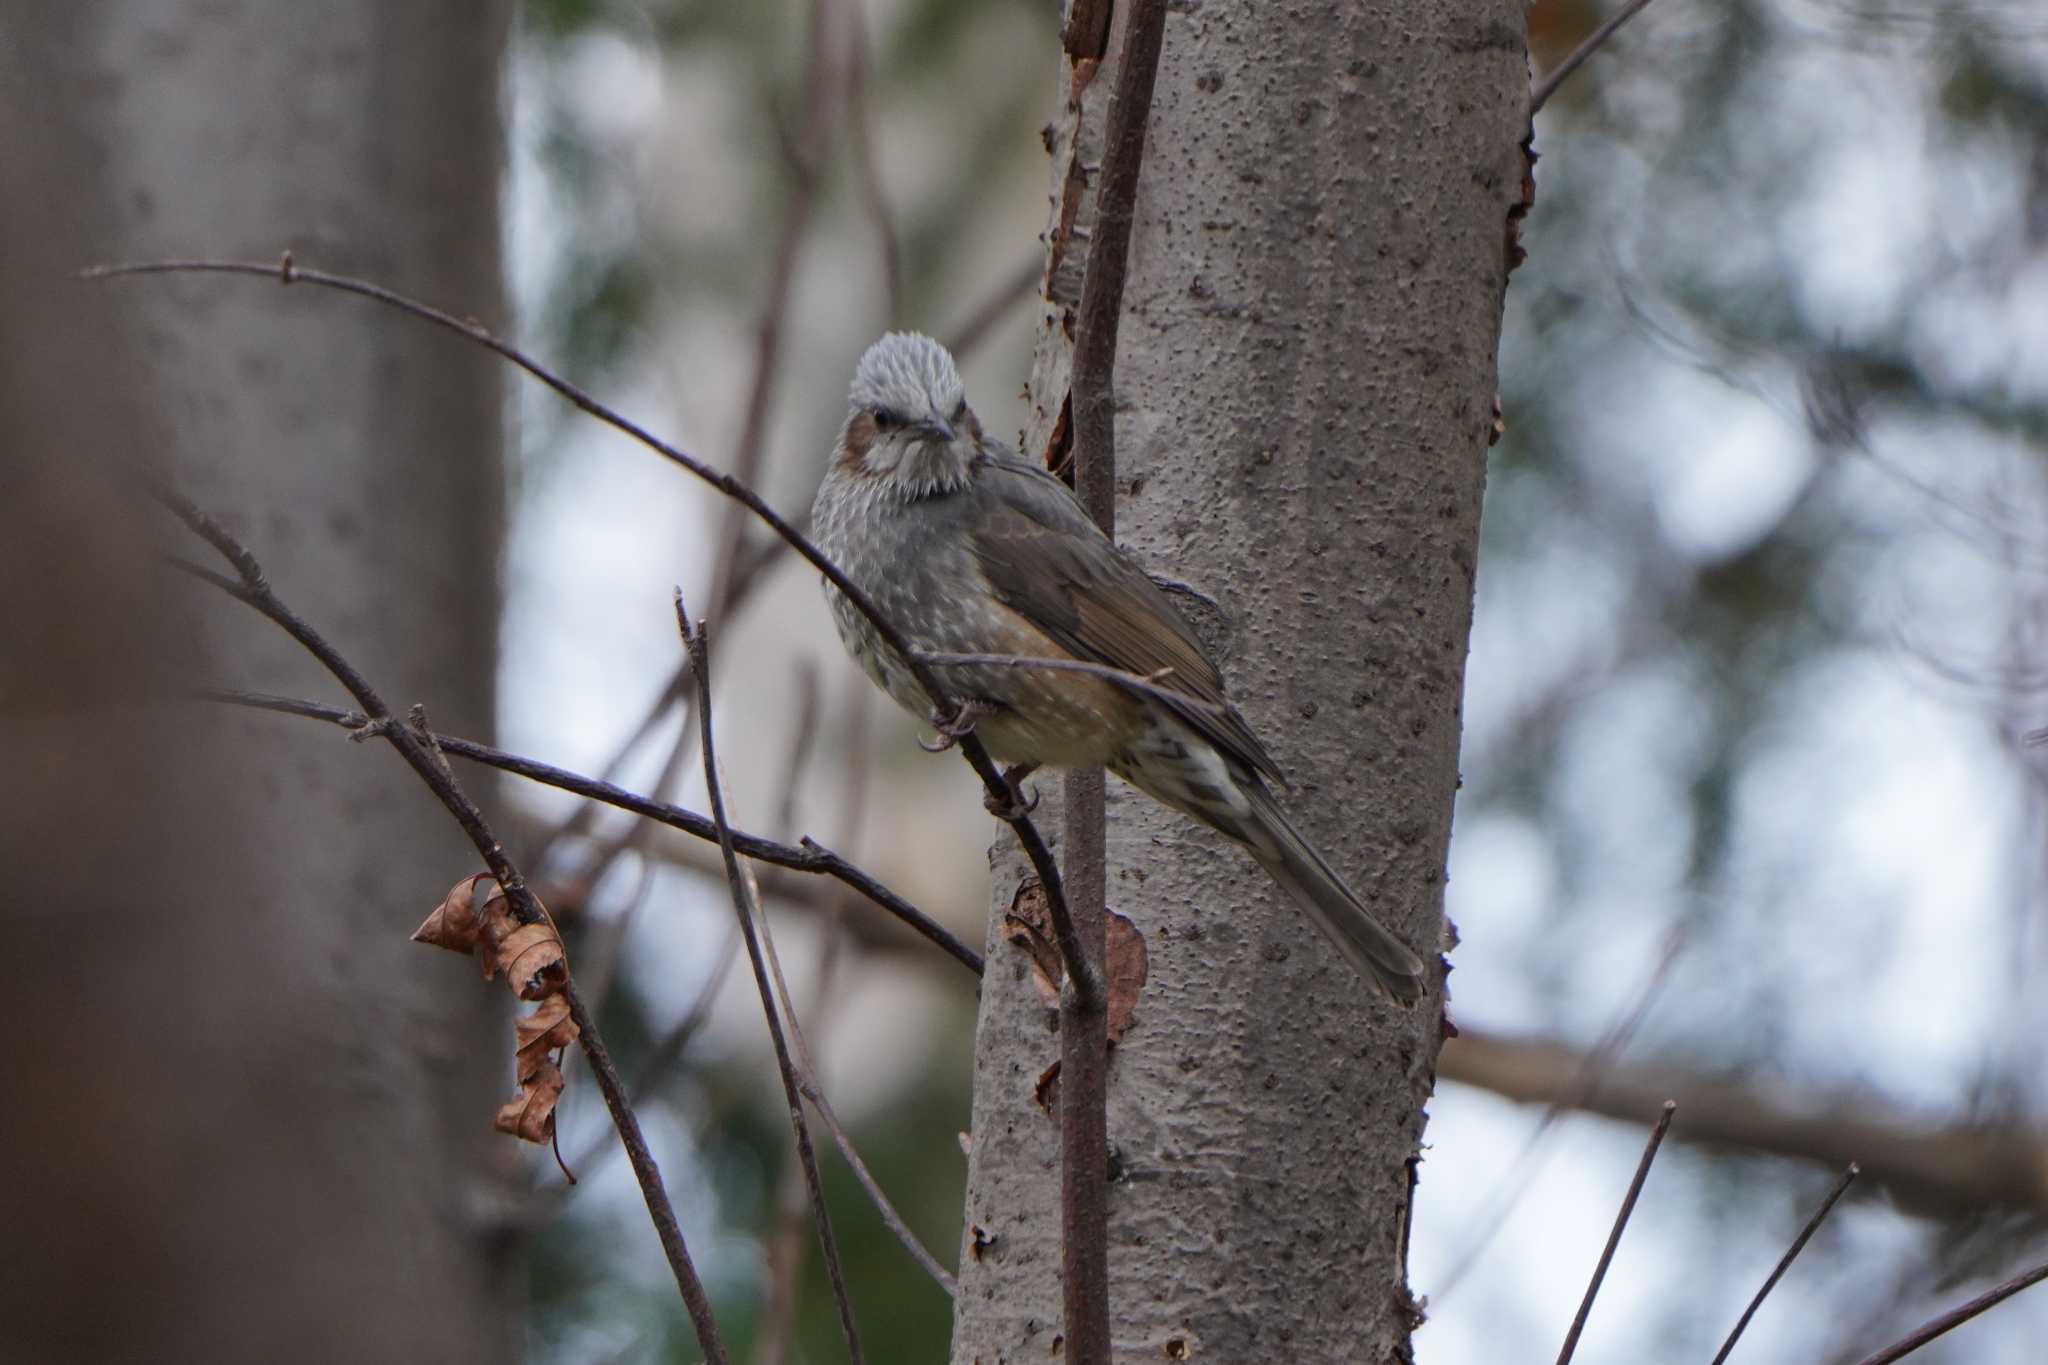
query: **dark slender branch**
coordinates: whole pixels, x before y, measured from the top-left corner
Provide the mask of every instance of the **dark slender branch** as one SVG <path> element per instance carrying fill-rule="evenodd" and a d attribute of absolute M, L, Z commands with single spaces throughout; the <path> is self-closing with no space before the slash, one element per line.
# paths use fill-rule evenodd
<path fill-rule="evenodd" d="M 1659 1148 L 1669 1128 L 1677 1105 L 1667 1100 L 1654 1126 L 1581 1303 L 1575 1315 L 1557 1360 L 1557 1365 L 1568 1365 L 1575 1351 L 1594 1302 Z"/>
<path fill-rule="evenodd" d="M 2025 1289 L 2048 1278 L 2048 1263 L 2043 1263 L 2017 1275 L 1923 1324 L 1898 1342 L 1863 1358 L 1857 1365 L 1889 1365 Z"/>
<path fill-rule="evenodd" d="M 790 1123 L 814 1213 L 820 1246 L 852 1363 L 860 1365 L 864 1357 L 803 1108 L 803 1102 L 758 933 L 752 888 L 740 865 L 732 831 L 727 820 L 716 756 L 708 667 L 708 631 L 702 623 L 692 629 L 679 587 L 674 597 L 678 627 L 689 652 L 696 681 L 700 744 L 709 802 L 735 910 L 756 983 L 788 1105 Z"/>
<path fill-rule="evenodd" d="M 1115 528 L 1114 364 L 1132 224 L 1165 20 L 1166 0 L 1130 0 L 1106 123 L 1104 156 L 1077 317 L 1070 393 L 1075 451 L 1075 491 L 1084 509 L 1112 539 Z M 1061 1127 L 1062 1286 L 1066 1360 L 1072 1365 L 1108 1365 L 1112 1355 L 1108 1275 L 1107 1040 L 1106 1000 L 1069 989 L 1061 999 Z M 1089 767 L 1067 775 L 1064 801 L 1066 869 L 1082 955 L 1091 966 L 1102 961 L 1105 945 L 1106 854 L 1104 773 Z M 1089 39 L 1079 14 L 1070 17 L 1069 52 Z"/>
<path fill-rule="evenodd" d="M 1651 0 L 1627 0 L 1616 13 L 1596 29 L 1555 67 L 1544 75 L 1532 90 L 1529 114 L 1531 120 L 1548 101 L 1560 85 L 1624 25 L 1648 4 Z"/>
<path fill-rule="evenodd" d="M 678 1063 L 688 1045 L 703 1026 L 736 957 L 739 940 L 736 932 L 730 932 L 719 950 L 718 959 L 682 1017 L 647 1051 L 628 1088 L 629 1101 L 636 1109 L 663 1096 L 670 1080 L 678 1076 Z M 583 1173 L 585 1181 L 611 1149 L 600 1137 L 568 1167 Z M 554 1187 L 557 1196 L 567 1193 L 568 1185 Z"/>
<path fill-rule="evenodd" d="M 783 971 L 770 924 L 764 915 L 760 920 L 761 939 L 778 1001 L 786 1019 L 799 1068 L 798 1089 L 825 1123 L 839 1149 L 887 1225 L 910 1254 L 951 1297 L 957 1292 L 954 1280 L 908 1228 L 860 1156 L 824 1094 L 818 1064 L 809 1047 L 802 1021 Z M 823 1008 L 825 988 L 829 985 L 830 945 L 828 940 L 826 968 L 820 973 L 819 994 L 813 1017 Z"/>
<path fill-rule="evenodd" d="M 734 846 L 747 858 L 796 871 L 831 877 L 875 903 L 978 975 L 984 970 L 981 955 L 873 877 L 808 837 L 797 848 L 742 831 L 733 831 Z M 687 808 L 655 800 L 608 783 L 455 736 L 436 733 L 435 741 L 446 753 L 628 811 L 714 844 L 719 840 L 714 821 Z M 200 694 L 209 700 L 325 721 L 355 732 L 370 724 L 370 718 L 358 712 L 311 701 L 229 689 L 206 689 Z"/>
<path fill-rule="evenodd" d="M 298 640 L 355 698 L 365 714 L 358 733 L 374 733 L 386 740 L 415 771 L 463 829 L 497 881 L 516 919 L 525 924 L 546 923 L 549 919 L 476 806 L 462 789 L 420 714 L 417 726 L 398 723 L 368 680 L 311 626 L 283 605 L 271 589 L 252 553 L 195 505 L 169 489 L 158 488 L 155 494 L 195 533 L 210 544 L 235 567 L 241 579 L 235 594 Z M 648 1211 L 707 1360 L 720 1363 L 727 1359 L 708 1298 L 695 1270 L 660 1175 L 596 1025 L 577 992 L 573 978 L 564 978 L 561 988 L 585 1054 L 639 1182 Z"/>
<path fill-rule="evenodd" d="M 1042 255 L 1035 252 L 997 282 L 983 299 L 945 332 L 945 346 L 956 357 L 963 357 L 980 346 L 1014 306 L 1034 293 L 1044 274 L 1045 267 Z"/>
<path fill-rule="evenodd" d="M 1745 1309 L 1709 1365 L 1723 1365 L 1763 1301 L 1783 1276 L 1859 1173 L 1858 1165 L 1850 1163 L 1822 1202 L 1809 1218 Z"/>
<path fill-rule="evenodd" d="M 297 267 L 287 253 L 279 265 L 197 260 L 175 260 L 95 266 L 81 272 L 82 278 L 101 279 L 160 273 L 217 273 L 313 285 L 366 298 L 459 334 L 512 363 L 579 408 L 741 503 L 820 572 L 873 627 L 882 641 L 904 659 L 906 667 L 940 712 L 954 714 L 958 707 L 899 629 L 837 565 L 745 483 L 698 460 L 586 393 L 471 319 L 461 319 L 375 283 Z M 969 732 L 956 745 L 1017 837 L 1044 889 L 1069 978 L 1084 998 L 1101 1000 L 1100 978 L 1086 958 L 1069 954 L 1073 935 L 1060 929 L 1070 919 L 1057 863 L 980 740 Z"/>

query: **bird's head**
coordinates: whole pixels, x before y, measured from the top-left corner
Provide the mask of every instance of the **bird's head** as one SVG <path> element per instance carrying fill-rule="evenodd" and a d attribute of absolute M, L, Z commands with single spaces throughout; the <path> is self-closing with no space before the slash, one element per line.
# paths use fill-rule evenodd
<path fill-rule="evenodd" d="M 862 356 L 849 391 L 849 413 L 841 434 L 836 458 L 849 476 L 880 481 L 894 494 L 908 500 L 949 492 L 965 484 L 984 440 L 980 424 L 966 402 L 963 385 L 952 357 L 937 341 L 918 333 L 887 333 Z"/>

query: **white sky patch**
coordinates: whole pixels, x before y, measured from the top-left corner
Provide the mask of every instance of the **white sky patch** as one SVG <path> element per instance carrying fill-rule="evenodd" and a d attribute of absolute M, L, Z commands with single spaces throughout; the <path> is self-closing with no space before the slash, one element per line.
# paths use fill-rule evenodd
<path fill-rule="evenodd" d="M 1663 472 L 1653 496 L 1659 524 L 1672 548 L 1693 563 L 1712 563 L 1746 551 L 1779 523 L 1811 473 L 1812 457 L 1803 433 L 1791 427 L 1780 413 L 1745 396 L 1731 395 L 1721 383 L 1697 370 L 1662 369 L 1649 384 L 1655 395 L 1650 404 L 1668 413 L 1714 413 L 1707 420 L 1666 420 L 1657 426 L 1658 462 Z"/>

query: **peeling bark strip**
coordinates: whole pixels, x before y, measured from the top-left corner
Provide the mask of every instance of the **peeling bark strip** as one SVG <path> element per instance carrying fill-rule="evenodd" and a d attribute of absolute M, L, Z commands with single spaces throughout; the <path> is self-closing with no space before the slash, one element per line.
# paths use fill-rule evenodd
<path fill-rule="evenodd" d="M 1119 538 L 1152 569 L 1212 594 L 1237 627 L 1223 661 L 1234 695 L 1290 771 L 1307 831 L 1412 944 L 1437 941 L 1484 461 L 1506 261 L 1504 222 L 1520 188 L 1527 91 L 1521 7 L 1512 0 L 1466 0 L 1438 6 L 1329 6 L 1295 21 L 1238 0 L 1170 11 L 1131 240 L 1114 403 Z M 1404 1360 L 1414 1319 L 1404 1281 L 1403 1216 L 1440 1040 L 1433 1006 L 1400 1017 L 1374 1003 L 1252 866 L 1187 820 L 1111 786 L 1108 829 L 1109 902 L 1145 935 L 1150 972 L 1142 1007 L 1112 1056 L 1108 1099 L 1111 1334 L 1120 1360 Z M 1022 863 L 1001 848 L 993 856 L 996 903 L 981 1012 L 953 1364 L 1051 1358 L 1065 1349 L 1054 1132 L 1039 1105 L 1051 1049 L 1029 955 L 1000 940 Z M 1058 75 L 1048 183 L 1048 305 L 1036 348 L 1026 450 L 1089 452 L 1080 393 L 1059 442 L 1086 259 L 1105 231 L 1097 211 L 1107 107 L 1127 19 L 1119 5 L 1097 69 L 1084 72 L 1070 47 Z"/>

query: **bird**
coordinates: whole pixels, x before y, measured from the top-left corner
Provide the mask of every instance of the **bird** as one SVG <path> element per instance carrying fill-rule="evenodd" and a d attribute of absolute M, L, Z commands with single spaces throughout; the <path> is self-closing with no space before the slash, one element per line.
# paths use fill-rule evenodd
<path fill-rule="evenodd" d="M 1195 819 L 1244 849 L 1369 983 L 1394 1002 L 1410 1006 L 1423 994 L 1423 962 L 1382 924 L 1283 811 L 1269 783 L 1286 784 L 1278 764 L 1226 696 L 1220 670 L 1165 591 L 1087 515 L 1063 480 L 988 436 L 970 406 L 954 358 L 937 341 L 916 332 L 889 332 L 865 350 L 849 387 L 847 414 L 812 506 L 812 536 L 819 548 L 919 654 L 982 654 L 1081 662 L 1127 674 L 1126 682 L 1091 672 L 996 664 L 950 665 L 931 669 L 962 704 L 952 716 L 941 716 L 906 662 L 844 592 L 825 579 L 825 594 L 841 643 L 869 678 L 905 709 L 956 733 L 970 726 L 992 756 L 1022 771 L 1100 765 L 1150 797 Z"/>

